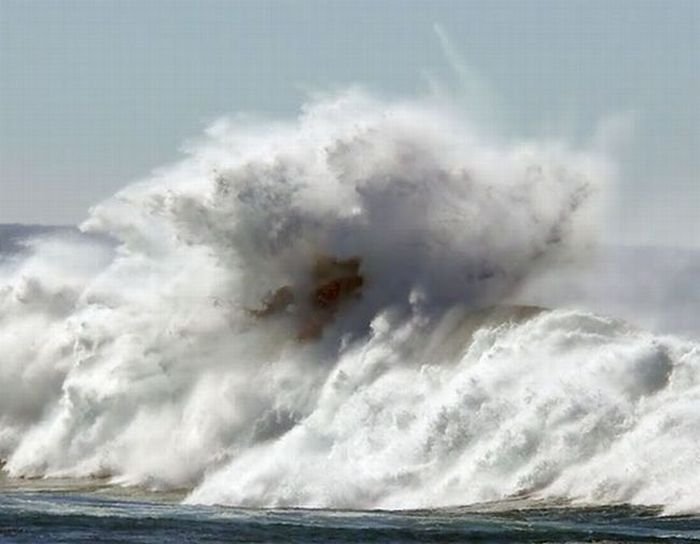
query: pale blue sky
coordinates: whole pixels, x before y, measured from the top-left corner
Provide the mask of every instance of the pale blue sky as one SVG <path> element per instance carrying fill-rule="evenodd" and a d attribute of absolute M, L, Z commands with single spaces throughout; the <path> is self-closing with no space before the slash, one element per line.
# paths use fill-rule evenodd
<path fill-rule="evenodd" d="M 75 223 L 85 218 L 88 207 L 153 168 L 176 159 L 183 141 L 198 136 L 209 122 L 223 114 L 247 111 L 289 116 L 299 108 L 307 91 L 359 83 L 384 94 L 410 96 L 427 92 L 426 74 L 451 86 L 458 83 L 434 27 L 437 23 L 445 32 L 453 49 L 489 84 L 503 132 L 516 136 L 563 135 L 579 143 L 590 137 L 598 120 L 610 114 L 628 115 L 636 121 L 632 139 L 619 154 L 622 176 L 611 236 L 622 242 L 700 246 L 700 0 L 562 1 L 304 1 L 30 1 L 0 0 L 0 222 Z"/>

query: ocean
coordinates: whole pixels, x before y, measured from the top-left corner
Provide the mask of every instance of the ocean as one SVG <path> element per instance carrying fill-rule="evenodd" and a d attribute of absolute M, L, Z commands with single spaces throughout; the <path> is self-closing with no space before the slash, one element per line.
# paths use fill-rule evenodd
<path fill-rule="evenodd" d="M 356 90 L 310 102 L 297 119 L 271 122 L 237 117 L 215 123 L 180 163 L 160 169 L 92 208 L 78 230 L 11 226 L 0 229 L 0 462 L 0 540 L 11 542 L 318 541 L 653 542 L 698 540 L 700 527 L 700 255 L 692 250 L 617 246 L 607 241 L 600 223 L 615 169 L 609 153 L 593 145 L 579 150 L 555 141 L 506 142 L 484 136 L 456 111 L 432 101 L 382 101 Z"/>
<path fill-rule="evenodd" d="M 401 511 L 362 511 L 286 509 L 246 509 L 230 507 L 181 505 L 172 498 L 166 501 L 150 498 L 100 491 L 41 490 L 10 491 L 0 495 L 0 542 L 134 542 L 149 543 L 172 542 L 482 542 L 490 543 L 515 542 L 696 542 L 700 540 L 700 516 L 661 516 L 658 508 L 624 506 L 571 507 L 515 501 L 448 509 Z"/>

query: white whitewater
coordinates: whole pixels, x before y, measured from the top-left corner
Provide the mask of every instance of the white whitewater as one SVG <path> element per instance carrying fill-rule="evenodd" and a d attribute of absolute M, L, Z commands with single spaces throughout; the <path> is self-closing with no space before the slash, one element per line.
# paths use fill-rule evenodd
<path fill-rule="evenodd" d="M 383 103 L 356 91 L 310 103 L 295 122 L 273 123 L 242 118 L 217 124 L 183 162 L 127 188 L 94 209 L 82 228 L 112 237 L 115 245 L 66 237 L 35 239 L 30 255 L 4 263 L 0 274 L 0 456 L 10 477 L 110 477 L 116 482 L 159 489 L 191 489 L 187 501 L 235 505 L 400 508 L 458 505 L 518 496 L 563 498 L 595 503 L 663 504 L 669 511 L 700 511 L 700 350 L 696 342 L 644 332 L 617 320 L 580 311 L 507 307 L 524 284 L 558 262 L 587 252 L 594 237 L 602 192 L 612 172 L 604 157 L 551 142 L 508 144 L 485 140 L 456 111 L 428 101 Z M 361 256 L 366 285 L 360 300 L 346 307 L 318 342 L 298 343 L 293 313 L 262 321 L 249 315 L 267 293 L 283 285 L 304 286 L 316 255 Z"/>

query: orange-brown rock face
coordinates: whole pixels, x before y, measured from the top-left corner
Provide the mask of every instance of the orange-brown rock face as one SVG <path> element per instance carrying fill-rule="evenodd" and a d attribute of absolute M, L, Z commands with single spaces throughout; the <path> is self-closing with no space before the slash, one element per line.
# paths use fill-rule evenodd
<path fill-rule="evenodd" d="M 284 286 L 273 292 L 263 301 L 261 310 L 251 310 L 251 314 L 260 318 L 268 317 L 284 311 L 298 300 L 303 301 L 303 306 L 297 310 L 301 319 L 301 324 L 297 337 L 301 341 L 316 339 L 321 336 L 326 325 L 331 322 L 343 304 L 360 296 L 365 279 L 360 273 L 361 259 L 357 257 L 341 260 L 325 255 L 320 255 L 316 259 L 312 273 L 312 285 L 311 292 L 301 297 L 289 286 Z"/>

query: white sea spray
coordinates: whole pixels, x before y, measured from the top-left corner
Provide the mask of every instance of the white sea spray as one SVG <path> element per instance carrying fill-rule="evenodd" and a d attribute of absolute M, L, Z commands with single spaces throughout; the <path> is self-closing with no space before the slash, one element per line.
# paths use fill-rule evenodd
<path fill-rule="evenodd" d="M 502 143 L 486 139 L 453 109 L 432 101 L 386 102 L 352 91 L 309 103 L 297 120 L 281 123 L 236 119 L 217 123 L 183 161 L 129 187 L 93 209 L 82 229 L 111 237 L 115 245 L 53 239 L 36 242 L 31 255 L 3 271 L 0 292 L 0 453 L 10 476 L 109 476 L 116 482 L 162 489 L 190 488 L 190 502 L 364 508 L 399 508 L 463 504 L 518 495 L 555 496 L 601 503 L 622 501 L 665 505 L 670 509 L 697 509 L 700 357 L 696 343 L 639 331 L 619 321 L 573 310 L 534 312 L 501 310 L 499 320 L 473 318 L 473 311 L 509 302 L 525 283 L 557 260 L 586 252 L 596 235 L 601 200 L 612 170 L 604 157 L 555 142 Z M 317 342 L 298 343 L 299 318 L 292 312 L 264 322 L 250 315 L 267 293 L 285 284 L 303 293 L 316 255 L 360 256 L 366 283 L 360 300 L 346 306 Z"/>

